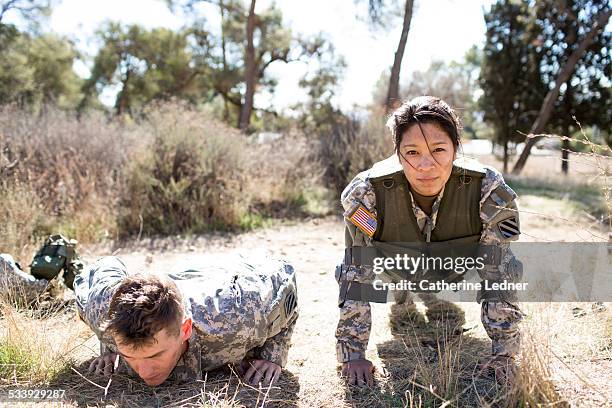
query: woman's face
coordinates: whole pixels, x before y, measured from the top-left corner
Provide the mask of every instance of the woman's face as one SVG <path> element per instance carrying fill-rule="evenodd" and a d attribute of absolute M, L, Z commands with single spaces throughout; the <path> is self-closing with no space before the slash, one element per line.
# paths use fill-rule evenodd
<path fill-rule="evenodd" d="M 405 175 L 414 191 L 420 195 L 429 196 L 437 195 L 442 189 L 450 177 L 455 153 L 454 147 L 450 137 L 438 124 L 426 123 L 420 126 L 416 124 L 408 128 L 403 134 L 399 148 L 400 160 Z"/>

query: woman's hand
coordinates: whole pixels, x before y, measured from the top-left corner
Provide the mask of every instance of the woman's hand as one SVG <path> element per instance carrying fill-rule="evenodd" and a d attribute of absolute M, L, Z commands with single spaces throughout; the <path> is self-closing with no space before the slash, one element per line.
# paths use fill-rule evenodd
<path fill-rule="evenodd" d="M 348 377 L 348 384 L 353 385 L 363 386 L 364 385 L 373 386 L 373 377 L 374 367 L 372 363 L 368 360 L 364 359 L 360 359 L 352 361 L 343 363 L 342 370 L 342 376 Z"/>
<path fill-rule="evenodd" d="M 110 376 L 114 371 L 118 363 L 119 354 L 110 352 L 98 357 L 92 361 L 89 367 L 88 372 L 93 373 L 100 375 Z"/>
<path fill-rule="evenodd" d="M 243 376 L 243 380 L 251 385 L 256 386 L 261 380 L 264 385 L 272 385 L 277 380 L 281 373 L 282 369 L 279 365 L 267 360 L 255 359 L 241 364 L 242 371 L 246 370 L 246 372 Z"/>

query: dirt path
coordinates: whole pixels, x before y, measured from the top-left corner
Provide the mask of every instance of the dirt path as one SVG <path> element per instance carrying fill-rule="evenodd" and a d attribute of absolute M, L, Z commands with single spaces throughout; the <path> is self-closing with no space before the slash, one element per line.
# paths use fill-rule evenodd
<path fill-rule="evenodd" d="M 327 407 L 350 406 L 361 401 L 360 406 L 396 405 L 404 396 L 394 396 L 389 384 L 389 367 L 379 356 L 380 348 L 389 347 L 393 340 L 389 326 L 390 305 L 373 305 L 373 325 L 368 355 L 378 369 L 377 378 L 381 391 L 379 395 L 360 396 L 348 391 L 337 374 L 334 333 L 338 318 L 337 299 L 337 285 L 334 278 L 334 267 L 343 257 L 343 224 L 339 217 L 326 218 L 284 223 L 267 229 L 235 236 L 213 235 L 189 239 L 167 238 L 156 241 L 146 240 L 118 250 L 117 255 L 121 257 L 132 271 L 148 270 L 157 272 L 172 271 L 195 265 L 204 265 L 209 257 L 237 251 L 247 254 L 251 251 L 267 250 L 273 256 L 288 260 L 298 270 L 298 282 L 300 314 L 294 334 L 294 344 L 290 351 L 285 384 L 291 391 L 285 398 L 288 405 L 306 407 Z M 543 204 L 538 197 L 524 197 L 522 208 L 525 212 L 522 216 L 523 229 L 527 234 L 521 239 L 526 241 L 549 240 L 562 240 L 573 241 L 593 239 L 594 234 L 601 236 L 601 231 L 592 230 L 583 231 L 571 222 L 559 219 L 559 203 L 548 204 L 547 214 L 558 218 L 552 219 L 531 213 L 542 213 Z M 465 327 L 470 327 L 469 338 L 470 349 L 475 358 L 488 356 L 490 343 L 480 323 L 480 307 L 475 303 L 464 303 L 459 306 L 465 314 Z"/>

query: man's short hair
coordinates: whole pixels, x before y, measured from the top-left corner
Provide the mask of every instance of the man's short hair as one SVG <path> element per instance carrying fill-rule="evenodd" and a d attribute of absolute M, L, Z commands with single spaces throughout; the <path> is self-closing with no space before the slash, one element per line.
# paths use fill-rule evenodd
<path fill-rule="evenodd" d="M 116 338 L 116 341 L 136 349 L 153 343 L 155 334 L 164 329 L 170 334 L 179 332 L 184 314 L 182 297 L 176 285 L 168 278 L 150 274 L 135 274 L 126 278 L 120 283 L 111 300 L 108 315 L 108 319 L 103 326 L 104 331 Z"/>

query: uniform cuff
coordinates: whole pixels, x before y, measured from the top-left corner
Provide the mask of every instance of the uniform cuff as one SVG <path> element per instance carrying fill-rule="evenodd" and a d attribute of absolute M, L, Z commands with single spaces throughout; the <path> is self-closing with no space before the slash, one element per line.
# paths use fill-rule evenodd
<path fill-rule="evenodd" d="M 344 343 L 337 343 L 336 347 L 338 363 L 342 363 L 356 360 L 365 359 L 365 350 L 359 350 L 349 346 Z"/>

